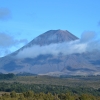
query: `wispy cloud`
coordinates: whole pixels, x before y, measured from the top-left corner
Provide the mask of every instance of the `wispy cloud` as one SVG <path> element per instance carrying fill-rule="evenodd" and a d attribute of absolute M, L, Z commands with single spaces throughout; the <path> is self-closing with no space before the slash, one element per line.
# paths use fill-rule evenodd
<path fill-rule="evenodd" d="M 5 8 L 0 8 L 0 20 L 7 20 L 11 18 L 11 11 L 9 9 Z"/>
<path fill-rule="evenodd" d="M 28 41 L 26 40 L 28 39 L 24 39 L 18 40 L 11 36 L 5 33 L 0 33 L 0 49 L 1 53 L 0 56 L 2 56 L 10 53 L 11 52 L 10 49 L 12 47 L 16 47 L 21 44 L 25 45 Z"/>
<path fill-rule="evenodd" d="M 75 41 L 67 42 L 52 44 L 43 46 L 35 45 L 32 46 L 24 49 L 18 53 L 19 54 L 15 57 L 21 58 L 25 58 L 30 57 L 28 58 L 33 58 L 41 54 L 43 55 L 44 54 L 49 54 L 58 55 L 60 53 L 64 54 L 62 55 L 67 55 L 75 53 L 81 53 L 89 51 L 93 51 L 95 49 L 100 49 L 100 41 L 98 40 L 96 40 L 96 33 L 94 32 L 84 32 L 82 35 L 81 39 Z"/>
<path fill-rule="evenodd" d="M 31 47 L 27 48 L 26 48 L 22 51 L 19 52 L 17 56 L 19 58 L 25 58 L 30 57 L 28 58 L 33 58 L 37 56 L 42 54 L 42 55 L 46 54 L 50 54 L 57 55 L 60 53 L 64 54 L 65 55 L 75 53 L 81 53 L 85 51 L 87 45 L 85 44 L 80 44 L 76 43 L 79 41 L 74 41 L 76 42 L 72 42 L 66 43 L 67 42 L 56 44 L 52 44 L 44 46 L 35 45 Z"/>
<path fill-rule="evenodd" d="M 15 38 L 5 33 L 0 33 L 0 47 L 4 48 L 9 47 L 16 45 L 20 44 L 18 43 L 22 43 L 26 44 L 27 43 L 27 39 L 23 39 L 19 40 L 13 39 Z"/>
<path fill-rule="evenodd" d="M 81 36 L 81 42 L 88 42 L 93 41 L 96 37 L 97 36 L 96 32 L 92 31 L 86 31 L 82 33 Z"/>
<path fill-rule="evenodd" d="M 9 36 L 9 35 L 4 33 L 0 33 L 0 46 L 4 48 L 4 47 L 8 47 L 13 45 L 17 42 L 12 38 L 14 37 Z"/>

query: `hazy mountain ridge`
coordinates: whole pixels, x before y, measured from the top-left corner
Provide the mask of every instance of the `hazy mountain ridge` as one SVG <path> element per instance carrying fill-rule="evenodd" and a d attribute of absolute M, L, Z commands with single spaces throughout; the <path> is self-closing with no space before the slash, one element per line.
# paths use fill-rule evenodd
<path fill-rule="evenodd" d="M 33 45 L 33 49 L 34 49 L 34 45 L 38 45 L 40 49 L 40 51 L 42 50 L 41 47 L 48 46 L 47 48 L 52 44 L 57 44 L 65 42 L 67 42 L 65 43 L 79 39 L 68 31 L 58 30 L 50 30 L 43 34 L 42 34 L 34 39 L 29 43 L 25 46 L 13 53 L 7 56 L 0 58 L 0 71 L 5 73 L 12 72 L 16 73 L 25 72 L 36 74 L 40 74 L 55 75 L 91 75 L 100 74 L 100 57 L 99 59 L 100 52 L 98 51 L 90 52 L 76 53 L 67 55 L 63 55 L 62 53 L 57 54 L 59 55 L 47 54 L 41 54 L 34 57 L 16 58 L 16 55 L 19 54 L 20 51 L 22 51 L 27 48 L 31 48 Z M 32 53 L 34 53 L 33 51 Z"/>

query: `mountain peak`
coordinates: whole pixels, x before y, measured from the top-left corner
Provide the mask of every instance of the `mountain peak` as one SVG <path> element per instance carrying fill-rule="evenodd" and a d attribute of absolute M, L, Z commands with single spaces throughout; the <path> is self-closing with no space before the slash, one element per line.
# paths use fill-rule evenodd
<path fill-rule="evenodd" d="M 26 45 L 21 48 L 13 53 L 9 55 L 15 56 L 13 55 L 15 55 L 21 50 L 26 49 L 24 48 L 30 47 L 34 45 L 44 46 L 47 45 L 57 43 L 55 44 L 59 43 L 73 41 L 78 39 L 78 37 L 77 37 L 68 31 L 67 30 L 63 30 L 57 29 L 59 30 L 50 30 L 40 35 L 34 39 Z"/>
<path fill-rule="evenodd" d="M 62 30 L 58 29 L 60 30 L 50 30 L 40 35 L 31 41 L 28 45 L 28 46 L 31 45 L 40 45 L 40 46 L 44 45 L 48 45 L 54 43 L 56 43 L 67 42 L 72 41 L 77 39 L 79 39 L 68 31 L 66 30 Z"/>
<path fill-rule="evenodd" d="M 95 51 L 93 52 L 75 53 L 69 54 L 67 55 L 67 51 L 68 51 L 74 48 L 69 49 L 65 49 L 67 48 L 67 45 L 64 45 L 65 47 L 63 48 L 63 43 L 52 49 L 51 45 L 48 44 L 52 44 L 55 43 L 57 44 L 63 42 L 67 42 L 72 41 L 78 39 L 78 38 L 66 30 L 50 30 L 40 35 L 31 41 L 30 43 L 23 47 L 11 54 L 0 59 L 0 72 L 9 73 L 15 73 L 26 72 L 35 74 L 54 75 L 83 75 L 100 75 L 100 56 L 99 58 L 100 53 L 98 52 L 95 53 Z M 56 48 L 59 46 L 61 46 L 60 49 Z M 38 45 L 39 46 L 34 46 L 34 45 Z M 44 45 L 48 45 L 49 46 L 44 46 Z M 62 53 L 62 54 L 59 55 L 59 53 Z M 54 44 L 53 46 L 55 46 Z M 56 53 L 57 51 L 58 53 Z M 65 51 L 66 53 L 64 53 Z M 41 52 L 42 51 L 44 52 Z"/>

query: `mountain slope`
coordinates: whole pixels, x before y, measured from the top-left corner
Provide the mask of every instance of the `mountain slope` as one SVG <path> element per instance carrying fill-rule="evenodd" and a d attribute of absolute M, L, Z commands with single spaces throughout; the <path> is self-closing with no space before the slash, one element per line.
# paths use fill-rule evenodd
<path fill-rule="evenodd" d="M 78 39 L 80 39 L 68 31 L 66 30 L 50 30 L 40 35 L 34 39 L 26 45 L 18 50 L 11 54 L 9 55 L 12 56 L 10 55 L 15 56 L 17 53 L 18 55 L 18 52 L 23 50 L 24 49 L 32 46 L 35 45 L 43 46 L 52 44 L 57 43 L 68 42 L 73 41 Z"/>
<path fill-rule="evenodd" d="M 48 47 L 53 44 L 57 44 L 66 42 L 67 43 L 71 41 L 77 40 L 78 38 L 69 32 L 68 31 L 60 30 L 51 30 L 42 34 L 34 39 L 29 43 L 25 46 L 13 53 L 9 55 L 2 58 L 0 58 L 0 71 L 6 73 L 11 72 L 16 73 L 25 72 L 37 74 L 57 75 L 82 75 L 100 74 L 100 56 L 100 52 L 99 51 L 80 53 L 75 53 L 67 55 L 63 55 L 62 53 L 57 54 L 59 55 L 51 54 L 40 54 L 34 57 L 16 58 L 16 55 L 20 53 L 18 52 L 25 50 L 27 48 L 31 48 L 28 50 L 30 50 L 33 45 L 33 49 L 34 49 L 34 45 L 38 45 L 40 47 L 40 51 L 37 52 L 40 52 L 42 50 L 41 47 L 48 46 Z M 31 51 L 27 51 L 29 52 Z M 34 53 L 33 51 L 32 53 Z"/>

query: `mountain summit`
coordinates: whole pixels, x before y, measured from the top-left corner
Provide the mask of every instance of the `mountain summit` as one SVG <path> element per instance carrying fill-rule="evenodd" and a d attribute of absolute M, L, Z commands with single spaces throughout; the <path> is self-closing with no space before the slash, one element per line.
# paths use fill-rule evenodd
<path fill-rule="evenodd" d="M 28 46 L 33 45 L 41 45 L 39 46 L 48 45 L 54 43 L 68 42 L 71 41 L 78 39 L 78 38 L 66 30 L 50 30 L 40 35 L 31 41 L 28 45 Z"/>
<path fill-rule="evenodd" d="M 60 30 L 50 30 L 40 35 L 35 38 L 30 42 L 29 43 L 18 50 L 11 54 L 13 56 L 17 54 L 18 54 L 18 52 L 23 50 L 23 49 L 31 47 L 35 45 L 43 46 L 53 44 L 57 43 L 56 44 L 60 43 L 73 41 L 78 39 L 80 39 L 68 31 L 66 30 L 62 30 L 58 29 Z"/>

